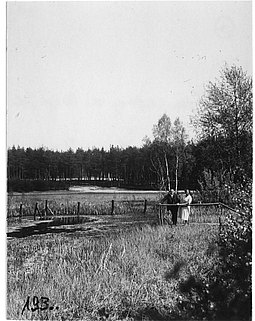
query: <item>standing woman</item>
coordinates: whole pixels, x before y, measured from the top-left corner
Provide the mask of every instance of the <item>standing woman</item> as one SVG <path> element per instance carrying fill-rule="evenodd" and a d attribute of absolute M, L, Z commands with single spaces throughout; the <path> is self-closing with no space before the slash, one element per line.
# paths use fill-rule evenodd
<path fill-rule="evenodd" d="M 192 198 L 188 189 L 186 190 L 185 191 L 185 195 L 184 202 L 186 203 L 182 204 L 181 209 L 181 215 L 182 221 L 185 223 L 183 224 L 187 224 L 188 222 L 189 217 L 190 213 L 190 205 L 192 201 Z"/>

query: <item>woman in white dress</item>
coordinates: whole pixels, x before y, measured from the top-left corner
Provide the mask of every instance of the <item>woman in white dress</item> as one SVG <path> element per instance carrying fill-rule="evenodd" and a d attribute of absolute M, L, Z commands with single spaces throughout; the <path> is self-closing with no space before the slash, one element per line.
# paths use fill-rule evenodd
<path fill-rule="evenodd" d="M 185 194 L 184 203 L 180 205 L 181 214 L 181 218 L 184 223 L 184 224 L 188 223 L 189 216 L 190 214 L 190 205 L 192 201 L 192 198 L 190 194 L 189 190 L 185 190 Z"/>

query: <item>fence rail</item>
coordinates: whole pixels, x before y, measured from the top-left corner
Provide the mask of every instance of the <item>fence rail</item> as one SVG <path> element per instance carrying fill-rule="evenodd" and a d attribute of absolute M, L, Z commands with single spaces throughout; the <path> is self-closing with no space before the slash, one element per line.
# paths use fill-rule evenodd
<path fill-rule="evenodd" d="M 214 202 L 210 203 L 193 203 L 189 204 L 189 205 L 185 203 L 183 204 L 171 204 L 159 203 L 158 221 L 160 225 L 162 225 L 166 223 L 169 219 L 163 209 L 165 208 L 169 208 L 170 206 L 170 210 L 171 212 L 171 207 L 176 207 L 180 208 L 189 206 L 193 208 L 197 207 L 199 209 L 196 212 L 191 210 L 190 219 L 194 221 L 201 222 L 208 222 L 212 223 L 213 222 L 217 223 L 216 222 L 221 224 L 224 219 L 224 214 L 225 214 L 224 210 L 231 211 L 237 214 L 241 214 L 238 211 L 221 202 Z M 209 208 L 213 208 L 214 210 L 210 212 L 207 211 L 207 215 L 205 214 L 201 215 L 201 209 L 202 207 Z"/>

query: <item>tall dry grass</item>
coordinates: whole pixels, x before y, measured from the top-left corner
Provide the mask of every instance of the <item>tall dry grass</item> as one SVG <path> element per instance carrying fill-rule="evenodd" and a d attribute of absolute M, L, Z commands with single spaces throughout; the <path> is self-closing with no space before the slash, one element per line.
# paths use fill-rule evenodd
<path fill-rule="evenodd" d="M 166 226 L 136 228 L 119 234 L 97 239 L 91 239 L 73 234 L 69 236 L 64 234 L 30 237 L 22 239 L 13 239 L 8 241 L 7 308 L 8 319 L 20 319 L 37 320 L 41 319 L 58 320 L 102 320 L 106 318 L 113 320 L 153 319 L 162 318 L 168 320 L 175 317 L 182 311 L 177 311 L 176 301 L 180 298 L 179 283 L 191 276 L 205 278 L 208 270 L 213 269 L 217 262 L 217 249 L 207 251 L 214 243 L 217 233 L 217 226 L 196 225 L 184 226 L 180 225 L 174 228 Z M 27 296 L 48 297 L 52 305 L 59 306 L 58 310 L 36 312 L 26 311 L 22 317 L 21 312 Z"/>
<path fill-rule="evenodd" d="M 145 199 L 150 202 L 150 204 L 159 202 L 159 195 L 155 193 L 140 193 L 136 194 L 122 193 L 90 193 L 86 194 L 76 193 L 69 193 L 67 192 L 63 194 L 54 193 L 50 194 L 38 193 L 35 194 L 31 193 L 16 195 L 9 195 L 7 201 L 7 217 L 14 217 L 19 215 L 20 204 L 23 203 L 23 208 L 22 212 L 24 216 L 33 216 L 36 202 L 38 204 L 38 208 L 43 214 L 45 206 L 45 201 L 48 200 L 48 207 L 57 215 L 75 214 L 78 208 L 78 202 L 80 202 L 80 214 L 89 215 L 100 215 L 111 214 L 112 200 L 115 202 L 115 214 L 121 214 L 134 212 L 139 213 L 143 212 Z M 148 204 L 148 209 L 149 211 L 153 206 Z M 132 201 L 129 203 L 126 201 Z"/>

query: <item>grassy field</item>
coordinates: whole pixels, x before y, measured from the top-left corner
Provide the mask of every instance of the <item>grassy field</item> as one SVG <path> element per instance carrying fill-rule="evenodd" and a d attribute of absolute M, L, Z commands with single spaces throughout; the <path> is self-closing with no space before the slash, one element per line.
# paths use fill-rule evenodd
<path fill-rule="evenodd" d="M 215 240 L 218 232 L 218 227 L 214 225 L 191 224 L 187 226 L 178 225 L 174 228 L 167 226 L 160 226 L 152 227 L 147 225 L 138 228 L 134 228 L 95 239 L 89 238 L 82 234 L 48 234 L 40 236 L 32 236 L 20 239 L 9 239 L 7 247 L 8 262 L 7 277 L 7 319 L 50 320 L 113 320 L 170 320 L 182 315 L 176 304 L 184 298 L 179 286 L 190 277 L 206 279 L 208 270 L 214 269 L 217 264 L 218 256 Z M 25 309 L 23 316 L 21 313 L 28 296 L 48 297 L 52 309 L 38 312 Z"/>
<path fill-rule="evenodd" d="M 46 192 L 37 193 L 9 194 L 7 201 L 7 211 L 8 217 L 18 215 L 21 202 L 23 205 L 23 211 L 24 215 L 33 214 L 36 201 L 37 202 L 40 210 L 44 210 L 45 203 L 46 199 L 50 208 L 58 214 L 66 214 L 69 212 L 74 212 L 77 208 L 78 201 L 80 204 L 80 213 L 89 215 L 94 214 L 111 214 L 112 199 L 115 201 L 115 210 L 116 214 L 133 211 L 143 211 L 143 201 L 145 200 L 152 202 L 159 202 L 161 197 L 159 193 L 151 192 L 108 192 L 100 192 L 84 193 L 63 191 L 63 192 L 48 193 Z M 124 202 L 129 200 L 134 201 L 142 201 L 138 204 L 129 204 Z"/>

